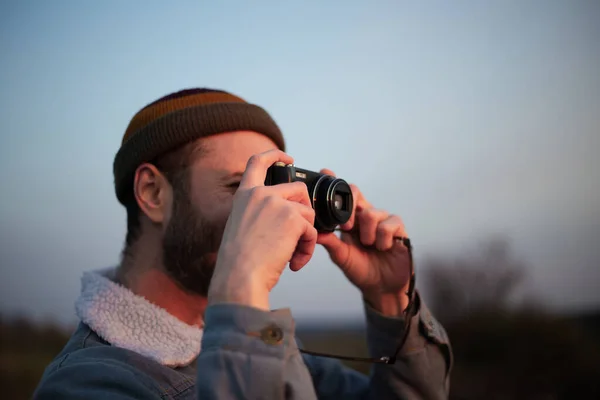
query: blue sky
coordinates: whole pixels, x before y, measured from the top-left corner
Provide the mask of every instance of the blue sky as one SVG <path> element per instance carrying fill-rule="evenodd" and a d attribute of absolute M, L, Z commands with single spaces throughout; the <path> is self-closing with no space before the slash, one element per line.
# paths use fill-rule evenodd
<path fill-rule="evenodd" d="M 113 194 L 112 162 L 129 119 L 142 106 L 162 95 L 182 88 L 203 86 L 226 89 L 266 108 L 281 126 L 297 165 L 311 169 L 326 167 L 359 186 L 374 204 L 403 216 L 420 260 L 430 255 L 451 257 L 493 234 L 507 235 L 530 266 L 530 290 L 554 308 L 573 309 L 600 305 L 597 239 L 600 235 L 600 167 L 596 155 L 600 147 L 600 4 L 594 1 L 539 1 L 458 2 L 358 1 L 334 2 L 207 2 L 109 1 L 98 3 L 69 1 L 3 3 L 0 8 L 0 183 L 2 190 L 0 213 L 0 311 L 71 322 L 82 271 L 106 267 L 117 263 L 125 231 L 124 212 Z M 359 295 L 330 263 L 324 251 L 319 249 L 309 267 L 297 274 L 286 273 L 273 294 L 273 306 L 291 306 L 297 316 L 348 317 L 361 314 Z"/>

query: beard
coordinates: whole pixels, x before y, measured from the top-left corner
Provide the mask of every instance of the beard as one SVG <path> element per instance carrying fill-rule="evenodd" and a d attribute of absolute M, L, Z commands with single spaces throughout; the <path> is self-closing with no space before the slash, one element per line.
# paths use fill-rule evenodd
<path fill-rule="evenodd" d="M 190 196 L 187 190 L 174 190 L 174 194 L 172 215 L 163 237 L 162 244 L 163 264 L 169 276 L 177 282 L 186 291 L 207 297 L 210 282 L 215 268 L 217 255 L 225 227 L 226 221 L 218 222 L 212 221 L 204 216 L 191 202 Z"/>

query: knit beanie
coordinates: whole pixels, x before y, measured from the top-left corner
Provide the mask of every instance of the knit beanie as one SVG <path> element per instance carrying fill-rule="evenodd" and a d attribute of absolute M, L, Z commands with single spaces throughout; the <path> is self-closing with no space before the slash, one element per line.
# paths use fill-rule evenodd
<path fill-rule="evenodd" d="M 133 177 L 138 166 L 145 162 L 150 162 L 161 155 L 200 138 L 221 133 L 243 130 L 252 131 L 263 134 L 272 139 L 281 150 L 285 150 L 285 143 L 279 127 L 263 108 L 247 102 L 241 98 L 225 91 L 203 88 L 187 89 L 169 94 L 149 104 L 136 113 L 131 120 L 124 134 L 121 146 L 114 159 L 113 168 L 116 196 L 123 205 L 128 194 L 133 190 Z"/>

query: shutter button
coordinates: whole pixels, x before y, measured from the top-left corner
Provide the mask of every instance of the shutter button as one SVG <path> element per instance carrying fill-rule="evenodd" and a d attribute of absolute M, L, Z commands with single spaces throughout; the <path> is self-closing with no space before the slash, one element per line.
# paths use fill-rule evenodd
<path fill-rule="evenodd" d="M 283 338 L 283 334 L 282 329 L 274 325 L 271 325 L 261 330 L 261 339 L 266 343 L 272 345 L 280 344 Z"/>

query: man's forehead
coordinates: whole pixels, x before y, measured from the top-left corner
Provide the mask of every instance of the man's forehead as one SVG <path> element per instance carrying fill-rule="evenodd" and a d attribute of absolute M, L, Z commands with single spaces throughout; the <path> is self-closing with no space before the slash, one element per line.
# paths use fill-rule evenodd
<path fill-rule="evenodd" d="M 215 135 L 201 139 L 199 143 L 202 148 L 202 154 L 198 160 L 198 165 L 204 167 L 229 170 L 231 172 L 243 172 L 250 157 L 257 154 L 277 148 L 274 142 L 266 136 L 255 132 L 247 131 L 240 131 Z"/>

